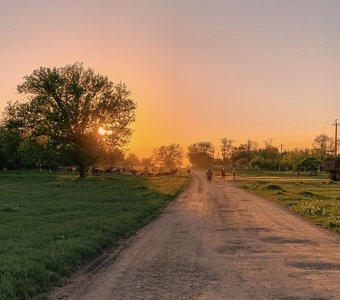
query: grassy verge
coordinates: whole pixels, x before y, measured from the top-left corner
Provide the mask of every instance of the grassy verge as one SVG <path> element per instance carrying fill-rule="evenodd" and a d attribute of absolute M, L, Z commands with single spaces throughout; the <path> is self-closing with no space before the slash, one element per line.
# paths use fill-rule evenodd
<path fill-rule="evenodd" d="M 0 299 L 25 299 L 46 291 L 59 280 L 61 276 L 66 275 L 76 267 L 96 256 L 106 247 L 129 235 L 157 216 L 168 203 L 182 191 L 190 178 L 184 176 L 143 178 L 134 176 L 114 175 L 103 175 L 82 180 L 73 175 L 57 175 L 35 172 L 17 173 L 7 172 L 0 175 Z"/>
<path fill-rule="evenodd" d="M 289 206 L 289 208 L 315 224 L 320 225 L 334 232 L 340 233 L 340 182 L 334 182 L 329 180 L 326 174 L 315 176 L 303 175 L 298 177 L 290 172 L 264 172 L 260 173 L 254 172 L 245 172 L 238 175 L 238 178 L 241 183 L 241 186 L 256 194 L 279 202 Z"/>

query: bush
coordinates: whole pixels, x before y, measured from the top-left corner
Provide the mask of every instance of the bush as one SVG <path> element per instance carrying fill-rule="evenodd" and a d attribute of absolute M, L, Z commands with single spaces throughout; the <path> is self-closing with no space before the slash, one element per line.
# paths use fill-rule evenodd
<path fill-rule="evenodd" d="M 279 190 L 283 191 L 283 188 L 281 186 L 274 184 L 270 184 L 264 187 L 264 188 L 268 190 Z"/>

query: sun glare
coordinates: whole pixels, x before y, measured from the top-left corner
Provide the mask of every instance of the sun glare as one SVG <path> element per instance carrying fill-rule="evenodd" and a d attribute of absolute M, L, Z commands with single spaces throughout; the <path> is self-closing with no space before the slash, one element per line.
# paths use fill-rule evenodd
<path fill-rule="evenodd" d="M 107 132 L 106 131 L 104 128 L 100 127 L 99 126 L 98 132 L 99 134 L 103 135 Z"/>

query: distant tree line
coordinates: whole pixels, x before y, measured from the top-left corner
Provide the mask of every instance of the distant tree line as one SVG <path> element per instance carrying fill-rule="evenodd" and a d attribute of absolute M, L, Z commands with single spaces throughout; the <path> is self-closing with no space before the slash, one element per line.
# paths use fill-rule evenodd
<path fill-rule="evenodd" d="M 180 145 L 174 144 L 159 147 L 153 151 L 153 155 L 147 158 L 139 159 L 136 154 L 130 153 L 126 156 L 124 161 L 125 165 L 134 166 L 142 166 L 150 168 L 159 168 L 172 170 L 181 167 L 186 155 L 191 165 L 203 168 L 214 167 L 223 167 L 227 168 L 233 165 L 244 169 L 296 171 L 306 171 L 316 173 L 322 170 L 325 160 L 334 156 L 334 140 L 324 133 L 315 137 L 312 148 L 297 148 L 289 150 L 285 150 L 274 145 L 271 139 L 264 141 L 264 147 L 259 147 L 257 142 L 250 140 L 243 144 L 235 145 L 233 139 L 222 138 L 220 144 L 217 148 L 211 142 L 197 142 L 189 145 L 186 154 Z"/>
<path fill-rule="evenodd" d="M 314 139 L 312 148 L 285 150 L 273 145 L 271 138 L 264 142 L 264 147 L 259 147 L 257 142 L 250 140 L 236 146 L 231 138 L 222 138 L 220 144 L 216 146 L 209 142 L 203 141 L 191 144 L 185 153 L 181 145 L 175 143 L 161 146 L 154 151 L 151 157 L 140 159 L 133 153 L 125 154 L 125 148 L 133 131 L 128 127 L 134 120 L 135 102 L 130 99 L 130 92 L 124 83 L 114 84 L 106 77 L 95 73 L 91 68 L 85 68 L 80 62 L 60 68 L 40 68 L 24 78 L 24 82 L 17 87 L 18 92 L 27 96 L 26 102 L 9 102 L 3 113 L 0 125 L 0 169 L 44 168 L 54 170 L 69 166 L 76 167 L 81 177 L 85 177 L 90 167 L 97 166 L 104 168 L 117 165 L 133 167 L 140 166 L 151 168 L 167 169 L 171 172 L 182 166 L 185 155 L 193 166 L 203 167 L 236 165 L 241 168 L 249 168 L 269 170 L 294 170 L 319 171 L 326 159 L 334 155 L 334 140 L 324 133 L 319 135 Z"/>
<path fill-rule="evenodd" d="M 82 159 L 87 162 L 87 166 L 96 165 L 102 168 L 116 166 L 130 168 L 136 167 L 166 169 L 170 171 L 182 167 L 185 155 L 191 164 L 198 167 L 207 168 L 212 166 L 229 168 L 233 164 L 239 168 L 265 170 L 288 170 L 317 172 L 321 170 L 325 160 L 334 156 L 334 140 L 324 133 L 319 135 L 314 139 L 312 148 L 284 150 L 274 145 L 270 139 L 264 142 L 264 147 L 259 147 L 257 142 L 250 140 L 242 144 L 235 145 L 233 139 L 222 138 L 220 144 L 216 148 L 211 142 L 197 142 L 189 145 L 186 154 L 181 145 L 175 143 L 161 146 L 153 151 L 151 157 L 140 158 L 134 153 L 125 154 L 123 150 L 117 147 L 110 148 L 108 144 L 93 145 L 89 144 L 83 149 L 91 154 L 89 158 L 83 157 Z M 0 167 L 9 169 L 40 168 L 55 169 L 72 165 L 77 166 L 78 159 L 74 158 L 82 152 L 75 153 L 64 151 L 63 145 L 57 146 L 51 142 L 48 136 L 32 134 L 30 130 L 22 130 L 15 121 L 19 119 L 8 118 L 8 110 L 22 112 L 16 109 L 17 103 L 8 105 L 6 112 L 7 116 L 0 127 Z"/>
<path fill-rule="evenodd" d="M 312 148 L 297 148 L 289 150 L 284 150 L 274 145 L 271 139 L 264 141 L 264 147 L 259 147 L 257 142 L 250 140 L 243 144 L 235 145 L 233 140 L 228 138 L 222 138 L 220 144 L 217 148 L 211 142 L 201 142 L 190 145 L 188 149 L 188 157 L 191 164 L 202 167 L 206 167 L 214 165 L 227 167 L 233 165 L 247 169 L 280 170 L 291 170 L 317 172 L 321 170 L 326 159 L 334 156 L 334 140 L 324 133 L 315 137 Z"/>

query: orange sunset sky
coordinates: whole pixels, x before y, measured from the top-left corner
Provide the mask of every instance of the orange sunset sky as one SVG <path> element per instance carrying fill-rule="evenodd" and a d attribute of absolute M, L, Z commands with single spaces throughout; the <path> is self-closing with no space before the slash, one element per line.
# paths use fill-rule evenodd
<path fill-rule="evenodd" d="M 340 2 L 336 0 L 176 0 L 172 1 L 158 0 L 121 1 L 109 0 L 0 0 L 0 112 L 8 101 L 23 99 L 16 91 L 16 86 L 22 82 L 22 78 L 40 66 L 59 67 L 78 61 L 100 73 L 108 76 L 113 82 L 124 81 L 132 91 L 132 97 L 138 104 L 132 139 L 129 148 L 141 156 L 148 156 L 154 147 L 175 142 L 185 146 L 197 141 L 211 141 L 218 147 L 220 138 L 225 137 L 234 139 L 236 144 L 243 143 L 249 138 L 260 143 L 272 137 L 274 146 L 282 144 L 287 148 L 310 146 L 315 136 L 324 132 L 332 136 L 334 129 L 331 125 L 336 118 L 340 118 Z"/>

